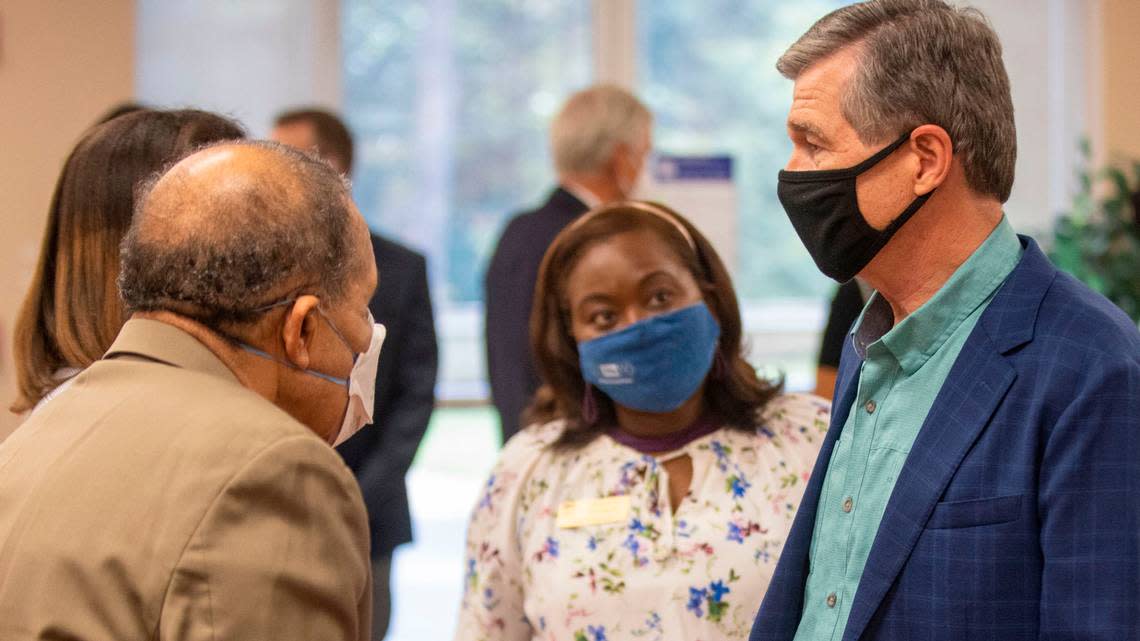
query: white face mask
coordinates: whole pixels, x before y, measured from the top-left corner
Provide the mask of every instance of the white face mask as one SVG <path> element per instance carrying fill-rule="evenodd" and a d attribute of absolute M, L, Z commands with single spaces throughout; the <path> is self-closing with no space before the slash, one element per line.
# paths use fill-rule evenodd
<path fill-rule="evenodd" d="M 375 386 L 379 355 L 386 335 L 386 328 L 376 322 L 369 311 L 369 321 L 372 326 L 372 332 L 368 349 L 355 355 L 353 366 L 347 379 L 343 379 L 310 369 L 302 369 L 286 361 L 281 360 L 266 352 L 244 343 L 240 343 L 245 350 L 264 358 L 275 361 L 346 388 L 348 395 L 344 416 L 340 427 L 332 444 L 333 448 L 347 440 L 372 421 L 374 414 Z M 324 317 L 341 341 L 352 352 L 351 346 L 333 322 L 318 308 L 318 312 Z M 272 306 L 277 306 L 293 302 L 289 300 Z"/>
<path fill-rule="evenodd" d="M 348 398 L 343 421 L 332 445 L 336 447 L 347 440 L 367 424 L 371 423 L 374 415 L 375 388 L 379 354 L 386 335 L 386 329 L 383 325 L 373 322 L 370 343 L 366 351 L 357 355 L 348 379 L 345 383 L 348 389 Z"/>

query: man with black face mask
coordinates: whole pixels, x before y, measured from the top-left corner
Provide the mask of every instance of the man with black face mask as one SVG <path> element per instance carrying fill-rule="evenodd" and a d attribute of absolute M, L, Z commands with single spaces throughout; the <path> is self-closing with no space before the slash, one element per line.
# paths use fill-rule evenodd
<path fill-rule="evenodd" d="M 800 237 L 822 272 L 841 282 L 859 276 L 876 290 L 845 343 L 838 379 L 832 425 L 750 638 L 760 640 L 1135 638 L 1140 631 L 1140 500 L 1140 336 L 1134 323 L 1110 303 L 1054 268 L 1031 239 L 1016 235 L 1001 211 L 1012 187 L 1016 142 L 1009 85 L 996 35 L 979 13 L 933 0 L 875 0 L 839 9 L 820 20 L 783 55 L 777 68 L 795 83 L 788 125 L 794 151 L 779 179 L 779 198 Z"/>

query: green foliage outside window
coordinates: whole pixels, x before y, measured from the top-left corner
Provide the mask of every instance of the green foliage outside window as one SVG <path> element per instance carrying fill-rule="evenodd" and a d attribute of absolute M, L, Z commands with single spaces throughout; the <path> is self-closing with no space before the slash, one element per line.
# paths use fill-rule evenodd
<path fill-rule="evenodd" d="M 639 91 L 655 114 L 655 148 L 673 154 L 730 154 L 734 159 L 734 177 L 739 199 L 739 254 L 735 283 L 739 296 L 747 301 L 781 298 L 825 299 L 832 285 L 821 276 L 789 223 L 776 195 L 777 173 L 787 162 L 791 149 L 785 124 L 794 84 L 776 71 L 775 62 L 785 49 L 819 17 L 847 3 L 843 0 L 801 0 L 797 2 L 710 0 L 706 2 L 638 2 Z M 701 211 L 684 211 L 700 227 Z"/>
<path fill-rule="evenodd" d="M 566 95 L 590 83 L 591 58 L 590 3 L 573 0 L 526 2 L 515 0 L 406 0 L 400 1 L 346 0 L 342 4 L 344 110 L 357 139 L 358 161 L 353 177 L 355 197 L 371 227 L 428 254 L 434 295 L 439 302 L 471 303 L 482 299 L 482 274 L 501 229 L 511 214 L 541 204 L 552 186 L 553 173 L 546 145 L 548 122 Z"/>
<path fill-rule="evenodd" d="M 1060 216 L 1056 222 L 1050 257 L 1058 267 L 1070 273 L 1120 307 L 1134 320 L 1140 323 L 1140 213 L 1137 209 L 1140 201 L 1140 161 L 1134 161 L 1127 167 L 1111 166 L 1095 170 L 1089 167 L 1089 147 L 1086 140 L 1080 146 L 1085 165 L 1078 174 L 1080 189 L 1074 198 L 1071 211 Z"/>

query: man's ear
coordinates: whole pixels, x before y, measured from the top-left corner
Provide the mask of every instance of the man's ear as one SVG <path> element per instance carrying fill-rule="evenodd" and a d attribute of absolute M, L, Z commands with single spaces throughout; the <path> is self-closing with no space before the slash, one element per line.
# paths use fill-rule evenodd
<path fill-rule="evenodd" d="M 918 160 L 915 177 L 915 195 L 920 196 L 930 192 L 942 184 L 949 174 L 953 161 L 953 145 L 949 135 L 942 127 L 935 125 L 924 125 L 915 129 L 911 136 L 910 146 L 917 156 Z"/>
<path fill-rule="evenodd" d="M 621 173 L 630 162 L 631 156 L 631 151 L 628 145 L 622 141 L 615 144 L 608 163 L 611 176 L 616 180 L 620 179 Z"/>
<path fill-rule="evenodd" d="M 310 363 L 311 352 L 319 321 L 317 317 L 317 310 L 320 300 L 317 296 L 310 295 L 303 295 L 298 297 L 286 314 L 285 321 L 282 328 L 282 340 L 285 350 L 285 355 L 289 362 L 302 369 L 307 369 Z"/>

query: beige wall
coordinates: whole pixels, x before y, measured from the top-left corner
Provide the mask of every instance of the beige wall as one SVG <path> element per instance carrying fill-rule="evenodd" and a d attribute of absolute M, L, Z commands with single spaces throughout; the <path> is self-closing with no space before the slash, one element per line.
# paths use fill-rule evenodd
<path fill-rule="evenodd" d="M 1118 160 L 1122 157 L 1140 159 L 1140 39 L 1137 35 L 1140 24 L 1140 3 L 1136 0 L 1103 0 L 1102 11 L 1103 39 L 1102 43 L 1104 103 L 1104 139 L 1110 159 Z"/>
<path fill-rule="evenodd" d="M 109 106 L 133 95 L 135 0 L 0 0 L 0 220 L 4 221 L 0 237 L 0 387 L 0 440 L 16 427 L 18 419 L 6 411 L 16 389 L 10 348 L 14 319 L 34 265 L 51 192 L 61 164 L 82 131 Z"/>

